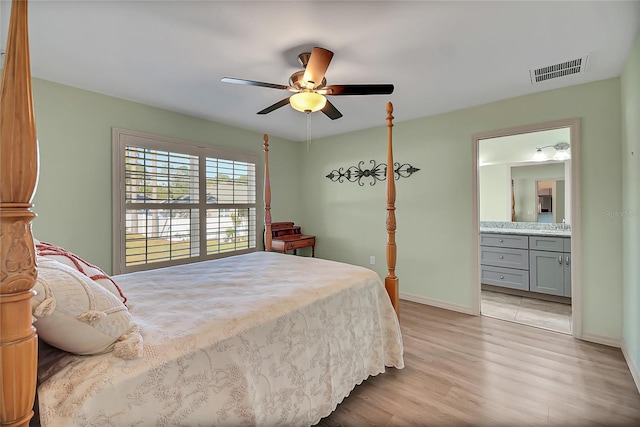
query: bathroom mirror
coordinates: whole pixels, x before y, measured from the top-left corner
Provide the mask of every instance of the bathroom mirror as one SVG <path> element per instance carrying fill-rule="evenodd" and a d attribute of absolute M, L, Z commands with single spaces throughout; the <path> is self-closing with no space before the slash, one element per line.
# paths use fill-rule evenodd
<path fill-rule="evenodd" d="M 564 128 L 479 140 L 479 211 L 480 221 L 561 223 L 569 217 L 570 195 L 570 160 L 552 160 L 557 150 L 553 146 L 558 143 L 570 140 L 569 128 Z M 532 159 L 540 147 L 547 147 L 542 150 L 547 157 L 548 161 L 533 161 Z"/>

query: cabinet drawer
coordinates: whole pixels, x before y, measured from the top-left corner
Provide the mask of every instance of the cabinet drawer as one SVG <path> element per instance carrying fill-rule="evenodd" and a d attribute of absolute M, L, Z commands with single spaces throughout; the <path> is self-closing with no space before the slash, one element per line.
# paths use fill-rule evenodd
<path fill-rule="evenodd" d="M 480 246 L 488 246 L 508 248 L 528 249 L 528 236 L 518 235 L 503 234 L 485 233 L 481 233 L 480 238 Z"/>
<path fill-rule="evenodd" d="M 310 239 L 305 239 L 288 242 L 287 241 L 286 246 L 285 245 L 286 250 L 293 250 L 309 246 L 314 246 L 315 244 L 315 238 L 308 238 Z"/>
<path fill-rule="evenodd" d="M 564 252 L 566 252 L 570 253 L 571 251 L 571 238 L 563 238 L 564 250 Z"/>
<path fill-rule="evenodd" d="M 564 250 L 564 237 L 534 236 L 529 236 L 529 249 L 534 250 L 546 251 L 563 252 Z"/>
<path fill-rule="evenodd" d="M 524 249 L 499 248 L 497 247 L 483 247 L 481 249 L 481 265 L 488 265 L 500 267 L 528 270 L 529 266 L 529 255 L 528 250 Z"/>
<path fill-rule="evenodd" d="M 487 266 L 481 266 L 481 283 L 486 284 L 522 290 L 529 291 L 529 272 L 525 270 L 510 269 L 506 268 Z"/>

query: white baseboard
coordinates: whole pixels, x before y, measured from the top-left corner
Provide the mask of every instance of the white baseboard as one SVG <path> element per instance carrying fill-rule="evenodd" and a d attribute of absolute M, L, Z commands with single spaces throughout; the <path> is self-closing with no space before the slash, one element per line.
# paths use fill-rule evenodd
<path fill-rule="evenodd" d="M 409 294 L 404 293 L 400 293 L 398 298 L 405 300 L 422 304 L 436 307 L 449 310 L 471 315 L 474 315 L 473 309 L 471 307 L 428 298 L 420 296 Z"/>
<path fill-rule="evenodd" d="M 583 332 L 582 336 L 579 339 L 599 344 L 620 348 L 621 346 L 621 342 L 619 338 L 613 338 L 606 336 L 596 334 L 586 333 Z"/>
<path fill-rule="evenodd" d="M 630 370 L 635 383 L 639 393 L 640 393 L 640 370 L 629 353 L 628 348 L 623 337 L 621 344 L 621 349 L 624 357 Z"/>

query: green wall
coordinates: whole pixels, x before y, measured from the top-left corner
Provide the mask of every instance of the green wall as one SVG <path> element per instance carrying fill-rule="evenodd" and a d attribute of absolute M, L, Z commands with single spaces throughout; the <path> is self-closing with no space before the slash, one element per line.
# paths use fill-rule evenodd
<path fill-rule="evenodd" d="M 634 365 L 636 376 L 640 371 L 640 262 L 640 206 L 640 34 L 636 39 L 630 55 L 621 78 L 622 98 L 622 125 L 623 139 L 622 148 L 623 204 L 623 297 L 624 305 L 623 332 L 624 344 L 627 348 L 627 356 L 631 359 L 630 363 Z M 636 383 L 640 389 L 640 377 L 636 377 Z"/>
<path fill-rule="evenodd" d="M 511 166 L 508 164 L 493 164 L 479 167 L 478 176 L 478 201 L 479 217 L 480 221 L 511 221 L 511 212 L 512 208 L 511 195 L 512 191 L 511 176 Z"/>
<path fill-rule="evenodd" d="M 409 178 L 397 181 L 397 231 L 398 255 L 397 268 L 401 293 L 471 312 L 474 295 L 473 201 L 474 197 L 472 135 L 481 132 L 574 117 L 581 117 L 581 137 L 583 333 L 618 341 L 622 333 L 622 220 L 605 213 L 622 209 L 621 173 L 621 113 L 620 78 L 601 81 L 529 95 L 444 114 L 404 122 L 402 105 L 395 105 L 394 150 L 396 162 L 409 162 L 421 170 Z M 373 186 L 331 182 L 324 176 L 333 169 L 353 165 L 362 160 L 386 161 L 385 100 L 379 100 L 381 127 L 313 141 L 308 152 L 301 146 L 299 151 L 302 167 L 302 213 L 305 229 L 319 236 L 317 250 L 319 256 L 368 266 L 370 256 L 375 254 L 377 261 L 375 269 L 385 276 L 385 199 L 383 182 Z"/>
<path fill-rule="evenodd" d="M 35 112 L 40 150 L 40 173 L 38 186 L 34 201 L 34 209 L 38 216 L 33 223 L 34 236 L 41 240 L 58 244 L 110 272 L 112 261 L 112 127 L 122 128 L 252 152 L 259 156 L 257 172 L 259 211 L 263 206 L 263 159 L 262 134 L 135 103 L 41 80 L 34 79 L 33 85 Z M 297 180 L 288 179 L 284 171 L 297 176 L 295 143 L 270 136 L 270 161 L 273 213 L 274 217 L 284 217 L 299 222 L 298 201 L 296 195 L 301 191 Z M 258 230 L 262 230 L 262 214 L 259 214 Z"/>

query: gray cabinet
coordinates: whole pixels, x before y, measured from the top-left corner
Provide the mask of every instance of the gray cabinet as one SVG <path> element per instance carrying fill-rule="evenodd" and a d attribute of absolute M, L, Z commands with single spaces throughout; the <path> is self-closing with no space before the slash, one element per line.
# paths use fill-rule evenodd
<path fill-rule="evenodd" d="M 481 276 L 481 283 L 515 289 L 525 290 L 529 290 L 529 272 L 528 237 L 520 235 L 514 235 L 483 233 L 480 240 L 481 244 L 480 250 Z"/>
<path fill-rule="evenodd" d="M 570 264 L 571 260 L 570 249 L 570 238 L 554 237 L 547 237 L 529 236 L 530 291 L 562 296 L 571 296 L 571 283 Z M 565 252 L 565 247 L 570 250 Z"/>
<path fill-rule="evenodd" d="M 571 297 L 571 238 L 563 238 L 564 248 L 565 264 L 564 285 L 564 296 Z"/>
<path fill-rule="evenodd" d="M 481 283 L 508 288 L 571 297 L 570 250 L 570 238 L 558 237 L 487 233 L 481 233 L 480 245 Z"/>

